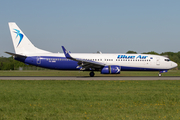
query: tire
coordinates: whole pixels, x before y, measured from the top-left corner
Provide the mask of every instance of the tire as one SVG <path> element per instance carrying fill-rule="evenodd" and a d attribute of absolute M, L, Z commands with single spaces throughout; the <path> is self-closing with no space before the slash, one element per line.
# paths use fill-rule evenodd
<path fill-rule="evenodd" d="M 94 77 L 95 73 L 93 71 L 89 73 L 90 77 Z"/>
<path fill-rule="evenodd" d="M 161 76 L 160 72 L 158 76 L 161 77 Z"/>

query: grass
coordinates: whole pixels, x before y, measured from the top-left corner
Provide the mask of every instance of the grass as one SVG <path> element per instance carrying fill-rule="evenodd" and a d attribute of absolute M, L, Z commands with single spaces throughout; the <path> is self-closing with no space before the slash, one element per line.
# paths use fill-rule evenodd
<path fill-rule="evenodd" d="M 89 72 L 77 71 L 68 71 L 52 70 L 41 70 L 37 71 L 39 70 L 34 71 L 30 70 L 25 70 L 21 71 L 15 70 L 13 71 L 0 71 L 0 76 L 89 76 Z M 158 76 L 158 72 L 156 71 L 121 71 L 121 74 L 110 74 L 104 75 L 106 74 L 100 74 L 100 72 L 95 72 L 95 76 Z M 170 70 L 166 73 L 162 73 L 162 76 L 180 76 L 180 70 Z"/>
<path fill-rule="evenodd" d="M 146 119 L 150 120 L 159 119 L 168 119 L 175 120 L 180 119 L 180 81 L 5 81 L 1 80 L 0 83 L 0 119 L 27 120 L 41 119 L 44 120 L 52 119 L 71 120 L 88 119 L 93 120 L 97 119 L 108 120 L 142 120 Z"/>

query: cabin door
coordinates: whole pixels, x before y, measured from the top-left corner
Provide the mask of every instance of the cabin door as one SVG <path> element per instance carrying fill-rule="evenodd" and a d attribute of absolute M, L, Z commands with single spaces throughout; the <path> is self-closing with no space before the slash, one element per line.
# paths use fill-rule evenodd
<path fill-rule="evenodd" d="M 41 64 L 41 57 L 39 55 L 37 58 L 37 64 Z"/>

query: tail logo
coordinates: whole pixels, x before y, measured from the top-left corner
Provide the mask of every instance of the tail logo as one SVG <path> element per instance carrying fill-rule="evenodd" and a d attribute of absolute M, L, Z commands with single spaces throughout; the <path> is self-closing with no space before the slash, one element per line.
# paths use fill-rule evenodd
<path fill-rule="evenodd" d="M 19 38 L 19 42 L 17 46 L 18 47 L 22 40 L 24 35 L 20 33 L 20 31 L 16 29 L 13 29 L 16 31 L 14 33 L 18 34 L 16 35 L 16 39 L 19 35 L 20 40 Z"/>

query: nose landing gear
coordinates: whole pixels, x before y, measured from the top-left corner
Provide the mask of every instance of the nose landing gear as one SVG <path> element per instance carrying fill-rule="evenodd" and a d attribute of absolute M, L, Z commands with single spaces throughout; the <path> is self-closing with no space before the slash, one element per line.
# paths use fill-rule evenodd
<path fill-rule="evenodd" d="M 159 73 L 158 76 L 161 77 L 161 73 Z"/>
<path fill-rule="evenodd" d="M 159 72 L 158 76 L 161 77 L 161 73 L 164 73 L 169 71 L 167 70 L 162 70 L 164 71 L 159 71 Z"/>

